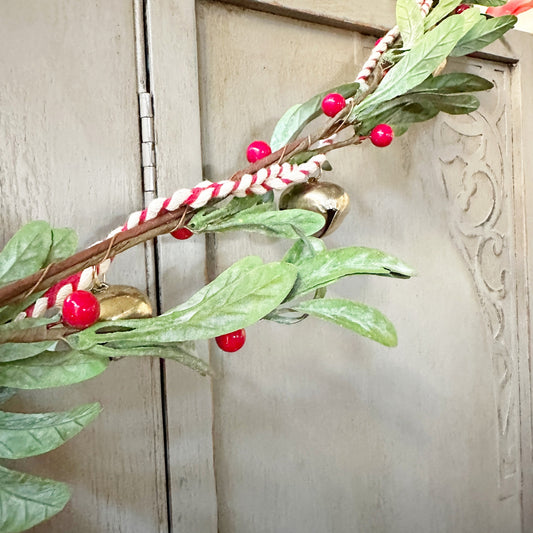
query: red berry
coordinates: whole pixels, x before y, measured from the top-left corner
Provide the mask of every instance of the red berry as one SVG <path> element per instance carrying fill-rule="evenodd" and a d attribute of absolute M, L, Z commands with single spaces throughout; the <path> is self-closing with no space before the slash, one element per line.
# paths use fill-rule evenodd
<path fill-rule="evenodd" d="M 67 325 L 79 329 L 84 329 L 92 325 L 98 320 L 100 313 L 100 305 L 98 299 L 90 292 L 81 290 L 77 290 L 70 294 L 64 301 L 62 309 L 62 320 Z"/>
<path fill-rule="evenodd" d="M 387 124 L 379 124 L 371 130 L 370 138 L 371 142 L 376 146 L 381 147 L 385 147 L 391 144 L 394 137 L 394 133 L 392 128 Z"/>
<path fill-rule="evenodd" d="M 460 14 L 472 7 L 471 5 L 467 4 L 460 4 L 459 6 L 455 8 L 454 13 L 456 14 Z"/>
<path fill-rule="evenodd" d="M 377 45 L 381 42 L 382 38 L 379 38 L 375 41 L 374 46 L 374 47 L 379 46 Z"/>
<path fill-rule="evenodd" d="M 175 230 L 170 233 L 173 237 L 179 240 L 185 240 L 190 238 L 193 234 L 193 232 L 188 229 L 189 228 L 183 227 Z"/>
<path fill-rule="evenodd" d="M 239 329 L 239 330 L 216 337 L 216 342 L 220 349 L 226 352 L 234 352 L 240 349 L 244 345 L 246 338 L 246 333 L 244 329 Z"/>
<path fill-rule="evenodd" d="M 253 163 L 271 154 L 271 148 L 266 142 L 262 141 L 253 141 L 247 148 L 246 154 L 248 162 Z"/>
<path fill-rule="evenodd" d="M 323 99 L 321 104 L 323 112 L 329 117 L 333 117 L 337 115 L 346 105 L 345 98 L 341 94 L 335 93 L 330 93 Z"/>

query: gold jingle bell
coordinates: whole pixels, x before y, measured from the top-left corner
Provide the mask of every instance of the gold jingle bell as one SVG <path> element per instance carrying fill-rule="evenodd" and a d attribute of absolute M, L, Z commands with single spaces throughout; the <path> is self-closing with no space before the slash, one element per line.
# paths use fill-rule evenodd
<path fill-rule="evenodd" d="M 286 209 L 303 209 L 312 211 L 323 215 L 325 223 L 322 229 L 313 236 L 320 237 L 330 234 L 337 229 L 349 210 L 349 197 L 342 187 L 336 184 L 329 182 L 313 181 L 311 180 L 307 182 L 294 184 L 286 188 L 281 195 L 279 201 L 279 207 L 281 210 Z"/>
<path fill-rule="evenodd" d="M 100 314 L 99 321 L 110 321 L 122 319 L 127 319 L 148 318 L 153 316 L 151 304 L 147 296 L 138 289 L 134 287 L 123 285 L 106 285 L 101 288 L 97 287 L 94 291 L 96 297 L 99 301 L 100 305 Z"/>

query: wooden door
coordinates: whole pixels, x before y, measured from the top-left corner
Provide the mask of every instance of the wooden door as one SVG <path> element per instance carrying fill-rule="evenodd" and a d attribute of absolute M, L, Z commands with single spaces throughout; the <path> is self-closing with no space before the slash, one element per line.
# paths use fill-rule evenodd
<path fill-rule="evenodd" d="M 530 151 L 526 149 L 532 100 L 524 89 L 531 77 L 531 36 L 516 33 L 478 58 L 452 63 L 449 68 L 465 68 L 493 80 L 497 89 L 482 96 L 482 107 L 469 118 L 443 117 L 415 128 L 384 151 L 367 145 L 331 154 L 332 179 L 350 191 L 353 209 L 340 230 L 327 239 L 330 246 L 357 244 L 381 248 L 401 257 L 418 270 L 418 277 L 408 281 L 359 278 L 341 283 L 332 291 L 379 307 L 397 324 L 400 347 L 390 350 L 311 319 L 290 328 L 265 323 L 249 329 L 246 349 L 231 357 L 209 345 L 209 357 L 220 376 L 211 383 L 186 377 L 180 369 L 166 365 L 171 512 L 176 531 L 265 532 L 448 532 L 531 531 L 532 475 L 526 231 L 531 178 Z M 245 165 L 244 149 L 252 139 L 268 138 L 278 118 L 288 107 L 328 88 L 352 79 L 378 36 L 394 24 L 394 3 L 279 1 L 169 1 L 149 3 L 158 183 L 165 191 L 179 184 L 184 170 L 203 168 L 203 178 L 218 179 Z M 282 256 L 288 244 L 260 237 L 227 234 L 207 242 L 207 252 L 191 241 L 179 250 L 172 243 L 160 242 L 162 296 L 165 307 L 171 304 L 179 278 L 184 297 L 192 291 L 193 274 L 207 253 L 209 276 L 246 254 L 256 253 L 271 261 Z M 185 258 L 186 266 L 178 272 L 172 266 Z M 184 28 L 178 37 L 172 29 Z"/>
<path fill-rule="evenodd" d="M 175 364 L 122 360 L 97 379 L 64 391 L 22 395 L 9 406 L 27 411 L 99 399 L 106 408 L 100 419 L 79 437 L 52 454 L 26 462 L 27 470 L 71 482 L 75 496 L 65 511 L 36 531 L 176 531 L 188 533 L 345 532 L 524 532 L 533 530 L 533 487 L 529 297 L 533 155 L 527 147 L 533 101 L 526 87 L 533 71 L 532 37 L 515 33 L 480 57 L 453 63 L 448 68 L 466 68 L 494 81 L 498 89 L 482 96 L 482 107 L 469 118 L 442 117 L 414 128 L 383 151 L 365 145 L 331 154 L 331 178 L 349 191 L 353 208 L 340 230 L 327 239 L 330 247 L 355 244 L 379 248 L 399 256 L 417 269 L 418 277 L 408 280 L 354 278 L 338 284 L 332 292 L 379 307 L 392 319 L 398 329 L 399 348 L 388 349 L 311 319 L 290 328 L 266 323 L 249 328 L 246 348 L 234 356 L 222 355 L 212 343 L 200 343 L 200 351 L 219 375 L 211 381 Z M 76 228 L 88 245 L 153 194 L 165 195 L 203 179 L 220 179 L 244 166 L 244 147 L 254 138 L 268 138 L 278 118 L 288 107 L 320 91 L 353 79 L 377 37 L 395 23 L 393 2 L 281 0 L 200 1 L 184 0 L 83 2 L 4 0 L 0 5 L 0 34 L 8 46 L 0 61 L 7 75 L 0 83 L 0 130 L 7 141 L 0 149 L 2 241 L 25 220 L 39 217 Z M 288 244 L 260 237 L 227 234 L 223 237 L 176 242 L 162 237 L 157 244 L 157 268 L 151 248 L 134 250 L 112 269 L 115 279 L 150 289 L 158 285 L 162 310 L 186 299 L 208 279 L 243 255 L 256 253 L 271 261 L 282 256 Z M 154 138 L 140 132 L 137 93 L 149 93 L 140 100 L 153 102 Z"/>
<path fill-rule="evenodd" d="M 129 0 L 99 2 L 48 0 L 3 0 L 0 4 L 0 40 L 2 44 L 0 94 L 0 240 L 2 244 L 23 224 L 33 219 L 48 220 L 54 227 L 71 226 L 80 234 L 80 246 L 88 246 L 122 222 L 125 215 L 143 203 L 133 5 Z M 63 512 L 33 530 L 42 532 L 77 531 L 90 533 L 165 531 L 167 518 L 159 361 L 145 360 L 122 361 L 95 379 L 75 386 L 19 394 L 6 406 L 14 411 L 29 412 L 62 411 L 93 401 L 100 401 L 106 414 L 101 416 L 76 439 L 48 454 L 16 463 L 15 468 L 69 483 L 74 497 Z M 142 288 L 146 287 L 145 253 L 139 246 L 117 260 L 111 279 Z"/>

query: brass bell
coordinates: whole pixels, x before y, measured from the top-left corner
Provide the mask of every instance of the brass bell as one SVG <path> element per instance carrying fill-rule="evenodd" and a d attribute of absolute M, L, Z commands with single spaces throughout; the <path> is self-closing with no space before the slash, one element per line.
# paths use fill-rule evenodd
<path fill-rule="evenodd" d="M 96 287 L 95 294 L 100 304 L 100 314 L 99 321 L 110 321 L 122 319 L 144 318 L 148 318 L 153 316 L 151 304 L 147 296 L 135 287 L 123 285 L 106 285 L 101 288 Z"/>
<path fill-rule="evenodd" d="M 305 183 L 299 183 L 289 186 L 281 195 L 279 201 L 279 207 L 281 210 L 286 209 L 303 209 L 312 211 L 323 215 L 325 223 L 322 229 L 313 236 L 320 237 L 331 234 L 340 224 L 349 210 L 349 197 L 342 187 L 330 182 L 313 181 L 311 180 Z"/>

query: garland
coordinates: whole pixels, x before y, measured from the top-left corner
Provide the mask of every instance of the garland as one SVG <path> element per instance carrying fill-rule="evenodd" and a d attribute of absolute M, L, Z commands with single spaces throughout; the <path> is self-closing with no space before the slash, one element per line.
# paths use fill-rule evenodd
<path fill-rule="evenodd" d="M 530 0 L 484 0 L 486 15 L 479 8 L 453 0 L 442 0 L 433 7 L 431 0 L 397 0 L 397 25 L 378 41 L 355 81 L 320 94 L 290 109 L 278 122 L 269 145 L 257 140 L 248 147 L 249 166 L 225 180 L 213 183 L 205 181 L 190 189 L 180 189 L 169 197 L 155 199 L 144 209 L 130 215 L 124 225 L 110 232 L 106 239 L 76 254 L 77 236 L 70 228 L 51 228 L 46 222 L 34 221 L 21 228 L 0 252 L 0 404 L 22 389 L 37 389 L 74 384 L 98 375 L 116 358 L 144 355 L 173 359 L 204 375 L 210 375 L 210 366 L 193 352 L 195 339 L 215 338 L 221 350 L 234 351 L 243 346 L 246 326 L 264 319 L 290 325 L 311 316 L 335 323 L 389 347 L 397 344 L 396 332 L 390 321 L 376 309 L 344 299 L 326 298 L 326 287 L 343 277 L 363 274 L 409 278 L 415 272 L 402 261 L 376 249 L 356 247 L 327 250 L 323 241 L 312 235 L 322 235 L 339 223 L 348 198 L 338 186 L 320 181 L 321 173 L 331 169 L 325 155 L 328 151 L 368 141 L 383 148 L 413 124 L 434 118 L 440 111 L 455 114 L 472 113 L 480 104 L 472 92 L 491 89 L 491 82 L 467 73 L 439 74 L 449 57 L 471 54 L 505 34 L 516 22 L 515 14 L 532 7 Z M 232 231 L 255 231 L 295 241 L 281 261 L 265 264 L 256 256 L 238 261 L 186 302 L 157 317 L 152 317 L 147 300 L 134 288 L 108 288 L 102 280 L 115 255 L 137 244 L 168 232 L 180 240 L 199 233 Z M 26 414 L 0 411 L 0 458 L 15 459 L 46 453 L 73 437 L 100 413 L 100 405 L 95 403 L 56 413 Z M 0 533 L 22 532 L 59 512 L 71 497 L 67 485 L 0 467 Z M 105 306 L 126 296 L 132 300 L 124 319 L 104 313 Z M 331 117 L 312 134 L 299 138 L 306 125 L 324 115 Z M 273 191 L 281 191 L 280 208 L 275 204 Z"/>

